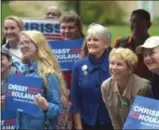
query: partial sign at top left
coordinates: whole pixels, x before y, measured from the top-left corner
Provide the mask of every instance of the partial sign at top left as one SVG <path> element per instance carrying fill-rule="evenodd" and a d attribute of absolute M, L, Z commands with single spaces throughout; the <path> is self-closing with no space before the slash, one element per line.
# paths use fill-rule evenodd
<path fill-rule="evenodd" d="M 39 19 L 23 18 L 24 26 L 25 30 L 36 30 L 42 32 L 45 36 L 48 41 L 51 40 L 62 40 L 62 38 L 60 32 L 60 27 L 59 20 L 55 20 Z"/>

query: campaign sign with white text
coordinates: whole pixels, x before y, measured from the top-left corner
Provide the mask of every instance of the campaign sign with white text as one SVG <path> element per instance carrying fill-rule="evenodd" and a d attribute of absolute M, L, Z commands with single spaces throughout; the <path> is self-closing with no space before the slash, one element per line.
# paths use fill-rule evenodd
<path fill-rule="evenodd" d="M 37 78 L 29 76 L 25 76 L 12 74 L 11 76 L 10 74 L 8 81 L 8 85 L 6 93 L 6 97 L 7 109 L 11 111 L 16 111 L 16 110 L 29 114 L 33 116 L 37 116 L 36 115 L 39 111 L 40 110 L 34 102 L 35 95 L 41 92 L 42 88 L 42 80 L 41 78 Z"/>
<path fill-rule="evenodd" d="M 159 129 L 159 101 L 154 99 L 144 97 L 140 96 L 136 96 L 136 97 L 133 104 L 131 109 L 129 113 L 125 124 L 124 125 L 123 130 L 132 129 Z"/>
<path fill-rule="evenodd" d="M 3 110 L 5 111 L 1 111 L 1 130 L 14 130 L 15 129 L 16 121 L 16 111 L 11 111 Z"/>
<path fill-rule="evenodd" d="M 25 30 L 37 30 L 43 33 L 45 36 L 47 40 L 62 40 L 60 32 L 60 27 L 59 20 L 55 20 L 41 19 L 35 19 L 27 18 L 23 18 L 24 26 Z"/>
<path fill-rule="evenodd" d="M 71 71 L 72 69 L 72 67 L 75 61 L 79 59 L 80 57 L 81 48 L 83 43 L 83 39 L 80 39 L 76 40 L 67 40 L 53 41 L 49 41 L 49 45 L 51 46 L 53 53 L 58 60 L 60 64 L 62 72 L 63 71 Z"/>

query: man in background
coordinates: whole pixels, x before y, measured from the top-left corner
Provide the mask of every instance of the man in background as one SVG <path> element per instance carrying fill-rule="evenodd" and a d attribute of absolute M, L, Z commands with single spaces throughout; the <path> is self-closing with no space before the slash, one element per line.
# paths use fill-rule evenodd
<path fill-rule="evenodd" d="M 68 40 L 79 39 L 84 38 L 84 35 L 82 31 L 82 23 L 80 17 L 75 12 L 71 11 L 67 11 L 63 13 L 60 18 L 60 31 L 62 36 L 64 40 Z"/>
<path fill-rule="evenodd" d="M 131 35 L 127 37 L 124 37 L 117 39 L 115 43 L 114 42 L 114 47 L 121 47 L 128 48 L 134 51 L 134 53 L 137 46 L 142 45 L 149 36 L 148 30 L 151 26 L 151 20 L 149 12 L 143 9 L 137 9 L 132 12 L 130 19 L 130 23 Z M 139 61 L 136 68 L 134 72 L 139 76 L 145 78 L 149 78 L 149 73 L 148 69 L 144 63 L 143 57 L 140 53 L 138 56 Z"/>
<path fill-rule="evenodd" d="M 46 19 L 59 19 L 61 15 L 61 10 L 56 6 L 49 6 L 47 9 L 45 16 Z"/>
<path fill-rule="evenodd" d="M 75 12 L 71 11 L 67 11 L 63 13 L 60 18 L 60 32 L 62 36 L 63 40 L 69 40 L 80 39 L 84 38 L 84 35 L 82 31 L 82 23 L 80 17 Z M 68 89 L 70 89 L 71 85 L 71 81 L 72 71 L 66 71 L 68 72 L 63 72 L 66 83 Z"/>

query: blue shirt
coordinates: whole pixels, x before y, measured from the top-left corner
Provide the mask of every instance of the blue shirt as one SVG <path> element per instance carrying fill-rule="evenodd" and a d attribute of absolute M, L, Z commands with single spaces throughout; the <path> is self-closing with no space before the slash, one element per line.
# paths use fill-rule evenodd
<path fill-rule="evenodd" d="M 49 125 L 49 129 L 54 129 L 56 126 L 56 121 L 59 114 L 62 110 L 62 106 L 60 96 L 60 84 L 58 79 L 56 75 L 54 74 L 49 74 L 46 76 L 47 82 L 47 95 L 48 107 L 48 111 L 46 112 L 47 118 L 51 123 L 51 125 Z M 44 129 L 45 119 L 44 115 L 44 111 L 41 109 L 37 117 L 34 117 L 30 115 L 24 113 L 18 112 L 17 111 L 16 128 L 21 130 L 22 129 L 40 130 L 42 130 Z M 38 71 L 38 67 L 36 62 L 28 62 L 28 63 L 24 65 L 24 69 L 23 74 L 27 76 L 39 77 Z"/>
<path fill-rule="evenodd" d="M 98 122 L 99 123 L 102 125 L 106 125 L 111 122 L 105 105 L 102 99 L 101 92 L 101 85 L 103 81 L 110 77 L 109 70 L 109 66 L 108 59 L 109 51 L 105 51 L 103 55 L 97 61 L 90 55 L 84 58 L 79 60 L 74 64 L 72 72 L 72 85 L 71 90 L 72 112 L 76 113 L 80 113 L 82 118 L 86 124 L 93 126 Z"/>

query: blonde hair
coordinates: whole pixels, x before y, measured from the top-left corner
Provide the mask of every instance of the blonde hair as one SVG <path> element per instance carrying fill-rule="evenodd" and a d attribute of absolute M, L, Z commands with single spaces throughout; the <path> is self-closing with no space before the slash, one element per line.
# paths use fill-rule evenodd
<path fill-rule="evenodd" d="M 21 34 L 27 36 L 37 47 L 37 58 L 36 60 L 38 64 L 38 72 L 40 76 L 44 79 L 44 83 L 46 87 L 47 85 L 46 75 L 50 73 L 55 73 L 59 79 L 60 84 L 61 100 L 63 104 L 67 103 L 68 97 L 68 92 L 66 88 L 65 83 L 62 72 L 61 73 L 60 68 L 58 62 L 56 58 L 53 54 L 49 45 L 44 36 L 41 32 L 34 30 L 30 30 L 32 31 L 22 31 Z M 25 60 L 24 58 L 23 60 Z"/>
<path fill-rule="evenodd" d="M 4 21 L 8 20 L 12 20 L 16 22 L 16 23 L 20 29 L 20 31 L 24 30 L 24 24 L 23 20 L 19 17 L 18 16 L 14 16 L 10 15 L 12 16 L 7 16 L 4 20 Z"/>
<path fill-rule="evenodd" d="M 110 60 L 112 56 L 119 57 L 123 59 L 127 64 L 131 71 L 133 71 L 137 65 L 138 61 L 138 58 L 136 54 L 131 50 L 127 48 L 124 48 L 120 47 L 118 48 L 113 48 L 111 52 L 110 51 L 109 60 Z"/>

